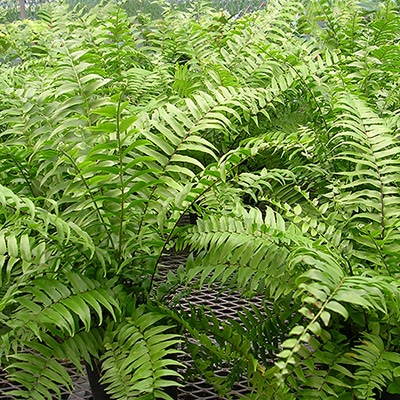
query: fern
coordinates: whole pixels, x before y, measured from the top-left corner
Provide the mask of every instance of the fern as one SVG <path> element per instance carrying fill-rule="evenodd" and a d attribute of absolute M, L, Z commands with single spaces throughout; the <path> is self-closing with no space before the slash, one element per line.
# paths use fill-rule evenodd
<path fill-rule="evenodd" d="M 200 274 L 201 278 L 200 283 L 204 282 L 207 276 L 211 277 L 210 283 L 217 280 L 223 284 L 229 281 L 234 282 L 236 286 L 256 291 L 259 286 L 263 287 L 268 286 L 272 296 L 278 296 L 293 289 L 292 283 L 287 278 L 287 272 L 283 267 L 288 254 L 288 250 L 294 245 L 307 245 L 307 241 L 301 237 L 296 229 L 286 228 L 285 223 L 279 214 L 274 213 L 271 209 L 267 209 L 265 219 L 258 210 L 254 209 L 248 211 L 238 209 L 239 218 L 225 217 L 211 217 L 207 220 L 198 222 L 197 227 L 188 232 L 192 249 L 204 249 L 205 253 L 200 255 L 199 265 L 188 271 L 190 277 Z M 274 281 L 269 280 L 273 275 Z M 263 279 L 268 275 L 268 280 Z M 286 285 L 282 284 L 285 279 Z"/>
<path fill-rule="evenodd" d="M 364 308 L 367 312 L 373 309 L 380 313 L 385 321 L 388 317 L 388 294 L 393 290 L 385 279 L 378 280 L 377 277 L 345 277 L 338 266 L 334 267 L 331 260 L 325 256 L 322 261 L 312 257 L 301 256 L 301 261 L 317 266 L 317 269 L 312 269 L 302 275 L 302 279 L 311 278 L 314 283 L 299 283 L 299 295 L 306 289 L 302 299 L 305 306 L 298 311 L 308 320 L 308 324 L 296 326 L 290 334 L 291 337 L 282 343 L 283 350 L 278 356 L 282 359 L 277 364 L 281 372 L 278 377 L 286 375 L 293 368 L 297 371 L 296 366 L 302 364 L 301 358 L 307 358 L 314 353 L 317 360 L 323 365 L 327 360 L 322 350 L 332 338 L 325 327 L 329 326 L 334 313 L 345 319 L 354 313 L 354 307 Z M 332 370 L 344 374 L 353 379 L 352 374 L 340 366 L 347 363 L 339 358 Z M 336 385 L 342 386 L 341 380 L 335 380 L 335 374 L 325 381 L 330 385 L 322 390 L 329 392 Z M 315 383 L 311 384 L 305 378 L 299 381 L 309 386 L 315 387 Z M 377 384 L 379 388 L 384 388 L 387 378 Z M 368 324 L 368 320 L 364 320 L 364 324 Z"/>
<path fill-rule="evenodd" d="M 361 345 L 356 346 L 352 353 L 346 354 L 346 361 L 350 364 L 356 365 L 356 369 L 354 376 L 356 381 L 355 390 L 359 398 L 374 399 L 376 392 L 393 380 L 393 376 L 392 372 L 400 361 L 398 353 L 390 352 L 386 351 L 384 344 L 380 337 L 366 333 Z"/>
<path fill-rule="evenodd" d="M 165 333 L 172 327 L 168 325 L 154 325 L 165 315 L 153 313 L 144 313 L 143 307 L 136 309 L 134 315 L 116 328 L 113 324 L 109 325 L 105 337 L 105 345 L 106 351 L 102 357 L 102 368 L 104 372 L 102 381 L 109 385 L 107 390 L 113 398 L 157 398 L 170 399 L 170 396 L 163 392 L 163 388 L 175 384 L 172 377 L 181 376 L 173 369 L 181 363 L 171 359 L 164 359 L 167 355 L 171 356 L 179 352 L 174 348 L 180 341 L 177 334 Z"/>
<path fill-rule="evenodd" d="M 384 122 L 375 115 L 357 99 L 345 96 L 338 103 L 338 107 L 346 111 L 346 123 L 338 120 L 333 127 L 342 129 L 335 136 L 334 140 L 340 139 L 340 147 L 336 146 L 334 159 L 348 162 L 350 168 L 346 171 L 338 171 L 337 174 L 343 178 L 341 201 L 342 205 L 348 209 L 351 216 L 349 222 L 351 231 L 356 225 L 358 232 L 353 239 L 361 245 L 361 249 L 354 252 L 354 255 L 361 259 L 369 260 L 367 248 L 373 248 L 377 250 L 373 263 L 386 269 L 389 274 L 396 273 L 397 267 L 396 256 L 394 260 L 386 250 L 398 242 L 398 224 L 395 216 L 398 199 L 397 174 L 396 169 L 398 162 L 396 155 L 400 151 Z"/>
<path fill-rule="evenodd" d="M 57 385 L 57 383 L 72 389 L 72 381 L 65 368 L 52 358 L 51 352 L 47 358 L 33 354 L 24 353 L 10 356 L 13 361 L 8 367 L 9 371 L 13 371 L 10 375 L 11 379 L 16 382 L 24 385 L 26 389 L 20 390 L 13 390 L 8 392 L 9 395 L 22 396 L 26 398 L 36 399 L 49 398 L 51 391 L 61 397 L 60 389 Z"/>
<path fill-rule="evenodd" d="M 57 384 L 71 385 L 59 362 L 68 358 L 79 370 L 82 361 L 101 365 L 109 392 L 115 398 L 169 398 L 164 390 L 174 384 L 171 378 L 177 377 L 176 348 L 184 339 L 196 362 L 196 370 L 214 384 L 220 396 L 225 396 L 240 375 L 247 374 L 252 391 L 248 397 L 274 399 L 343 398 L 371 398 L 387 386 L 395 391 L 399 348 L 398 261 L 398 126 L 398 9 L 389 3 L 367 14 L 366 8 L 347 1 L 302 4 L 288 0 L 271 2 L 265 9 L 236 18 L 200 2 L 184 12 L 165 4 L 162 18 L 152 21 L 142 14 L 131 20 L 121 8 L 111 4 L 96 7 L 87 13 L 69 11 L 63 6 L 49 5 L 40 12 L 41 21 L 1 26 L 0 131 L 0 246 L 2 347 L 0 361 L 11 377 L 25 386 L 20 395 L 40 399 L 59 394 Z M 188 314 L 179 307 L 180 296 L 210 284 L 218 291 L 237 290 L 245 297 L 264 295 L 263 309 L 242 312 L 239 321 L 218 321 L 209 311 L 192 308 Z M 164 254 L 174 248 L 193 251 L 187 263 L 158 287 L 156 280 Z M 214 364 L 231 366 L 227 379 L 213 375 Z M 197 217 L 196 224 L 181 226 L 188 212 Z"/>

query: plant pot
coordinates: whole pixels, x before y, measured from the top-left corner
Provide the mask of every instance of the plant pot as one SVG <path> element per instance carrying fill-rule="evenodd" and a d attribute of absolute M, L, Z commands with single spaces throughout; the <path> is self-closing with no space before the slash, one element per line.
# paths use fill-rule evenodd
<path fill-rule="evenodd" d="M 111 400 L 111 397 L 106 393 L 105 389 L 105 385 L 103 385 L 99 382 L 101 376 L 100 372 L 100 368 L 96 360 L 92 360 L 93 369 L 86 363 L 86 368 L 87 374 L 92 392 L 93 400 Z"/>

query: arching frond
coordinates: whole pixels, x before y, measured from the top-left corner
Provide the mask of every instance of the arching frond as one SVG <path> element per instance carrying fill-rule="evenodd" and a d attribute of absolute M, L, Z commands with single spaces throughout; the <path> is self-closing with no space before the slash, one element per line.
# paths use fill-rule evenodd
<path fill-rule="evenodd" d="M 168 333 L 171 329 L 171 325 L 161 325 L 156 323 L 165 316 L 152 312 L 146 312 L 142 307 L 137 309 L 132 317 L 121 323 L 116 328 L 112 323 L 108 328 L 105 337 L 105 345 L 106 351 L 102 358 L 102 368 L 104 372 L 102 381 L 107 384 L 107 392 L 114 398 L 150 398 L 155 399 L 160 398 L 168 400 L 172 398 L 163 391 L 166 387 L 178 385 L 174 377 L 180 376 L 175 369 L 180 363 L 173 358 L 179 352 L 175 346 L 181 341 L 178 334 Z"/>
<path fill-rule="evenodd" d="M 400 148 L 397 142 L 390 133 L 385 121 L 381 119 L 359 99 L 347 94 L 340 97 L 336 108 L 342 112 L 333 127 L 337 131 L 333 139 L 333 144 L 337 144 L 334 149 L 334 159 L 347 166 L 346 170 L 338 170 L 336 174 L 341 178 L 341 203 L 348 211 L 351 216 L 349 220 L 350 229 L 354 230 L 353 238 L 361 247 L 353 253 L 358 258 L 371 261 L 369 257 L 369 248 L 378 250 L 372 262 L 387 268 L 389 273 L 394 273 L 398 271 L 396 258 L 388 249 L 399 241 L 399 230 L 397 216 L 397 210 L 400 203 L 400 194 L 398 184 L 399 171 L 398 173 Z"/>

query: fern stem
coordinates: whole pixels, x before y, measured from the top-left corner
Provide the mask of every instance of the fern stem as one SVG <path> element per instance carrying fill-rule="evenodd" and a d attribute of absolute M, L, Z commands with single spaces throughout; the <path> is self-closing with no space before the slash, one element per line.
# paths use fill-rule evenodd
<path fill-rule="evenodd" d="M 341 42 L 338 37 L 337 33 L 334 27 L 334 24 L 330 16 L 327 12 L 325 7 L 324 6 L 323 2 L 324 1 L 320 2 L 319 3 L 326 18 L 327 24 L 333 34 L 334 38 L 338 45 L 339 48 L 341 44 Z M 332 6 L 328 5 L 330 9 L 331 10 L 332 10 Z"/>
<path fill-rule="evenodd" d="M 123 233 L 123 227 L 125 215 L 125 183 L 123 173 L 123 158 L 122 143 L 120 127 L 120 123 L 121 103 L 122 99 L 125 89 L 121 93 L 117 106 L 116 115 L 116 131 L 118 147 L 119 157 L 119 178 L 121 194 L 120 199 L 121 199 L 120 212 L 119 225 L 118 240 L 117 263 L 117 273 L 119 273 L 122 262 Z"/>
<path fill-rule="evenodd" d="M 391 272 L 387 263 L 386 262 L 384 255 L 381 248 L 378 244 L 373 236 L 369 231 L 368 233 L 371 240 L 375 246 L 378 252 L 380 257 L 383 262 L 387 272 L 389 276 L 392 276 Z"/>
<path fill-rule="evenodd" d="M 328 134 L 329 130 L 328 125 L 326 121 L 321 108 L 318 101 L 313 92 L 309 87 L 304 79 L 299 73 L 290 63 L 286 62 L 285 65 L 286 65 L 291 69 L 292 69 L 299 79 L 302 84 L 312 97 L 318 109 L 319 113 L 322 118 L 323 123 L 327 134 Z M 328 142 L 329 140 L 329 135 L 328 137 Z"/>
<path fill-rule="evenodd" d="M 87 119 L 89 127 L 91 126 L 91 122 L 89 110 L 90 110 L 89 102 L 87 97 L 83 89 L 82 83 L 81 81 L 73 59 L 72 58 L 68 47 L 64 40 L 62 38 L 62 42 L 66 50 L 72 69 L 73 72 L 78 86 L 80 96 L 81 96 L 84 102 L 86 107 L 85 112 Z"/>
<path fill-rule="evenodd" d="M 379 169 L 377 168 L 377 172 L 379 180 L 380 186 L 380 193 L 381 213 L 381 240 L 384 240 L 386 235 L 385 234 L 385 217 L 386 219 L 385 210 L 384 198 L 385 196 L 383 190 L 383 185 L 382 176 Z M 374 159 L 376 166 L 378 167 L 377 161 L 374 154 Z"/>
<path fill-rule="evenodd" d="M 329 247 L 327 249 L 332 256 L 336 258 L 335 256 L 338 254 L 343 258 L 346 263 L 349 270 L 350 275 L 354 277 L 354 272 L 351 263 L 349 259 L 330 238 L 327 237 L 324 232 L 319 232 L 319 234 L 325 241 L 331 245 L 336 252 L 336 253 L 332 251 Z M 307 202 L 319 216 L 327 225 L 328 226 L 330 225 L 327 218 L 323 215 L 315 204 L 310 199 L 308 196 L 304 195 L 303 191 L 299 190 L 298 192 L 303 195 L 303 197 Z"/>
<path fill-rule="evenodd" d="M 34 198 L 36 197 L 32 186 L 27 174 L 26 171 L 18 160 L 9 152 L 7 152 L 7 154 L 13 161 L 17 167 L 20 172 L 21 172 L 22 176 L 26 183 L 29 189 L 29 190 Z"/>
<path fill-rule="evenodd" d="M 252 30 L 252 35 L 247 36 L 247 38 L 241 45 L 238 49 L 235 49 L 236 55 L 232 60 L 227 66 L 227 69 L 233 71 L 237 64 L 242 62 L 242 60 L 237 57 L 241 54 L 242 50 L 246 49 L 247 50 L 250 45 L 251 43 L 252 45 L 252 39 L 256 37 L 258 33 L 262 31 L 263 26 L 257 25 L 258 26 L 258 30 Z M 261 14 L 254 14 L 256 15 L 254 19 L 253 18 L 253 23 L 255 24 L 259 18 Z"/>
<path fill-rule="evenodd" d="M 293 355 L 296 351 L 295 349 L 299 346 L 302 341 L 302 337 L 305 331 L 306 332 L 310 330 L 310 328 L 309 327 L 319 320 L 322 314 L 325 310 L 325 306 L 331 301 L 344 282 L 346 278 L 345 275 L 339 282 L 338 284 L 333 291 L 325 301 L 323 305 L 321 305 L 321 307 L 318 312 L 304 329 L 304 330 L 303 334 L 299 335 L 296 341 L 291 350 L 289 355 L 286 359 L 285 365 L 285 369 L 286 369 L 291 360 Z"/>
<path fill-rule="evenodd" d="M 183 217 L 198 201 L 200 199 L 219 182 L 223 179 L 219 177 L 202 191 L 183 211 L 180 216 L 175 223 L 164 242 L 160 252 L 159 253 L 150 279 L 149 292 L 151 291 L 153 286 L 155 275 L 158 270 L 158 265 L 161 258 L 165 250 L 167 245 L 171 239 L 179 223 Z M 227 171 L 226 175 L 228 175 L 233 171 L 239 166 L 249 159 L 253 155 L 249 155 L 241 160 L 241 161 L 233 166 Z"/>
<path fill-rule="evenodd" d="M 111 234 L 107 228 L 107 226 L 95 199 L 89 185 L 88 184 L 85 178 L 81 172 L 74 159 L 60 147 L 59 146 L 59 151 L 66 157 L 68 158 L 77 172 L 80 176 L 83 183 L 87 190 L 90 197 L 101 222 L 109 239 L 113 249 L 115 247 Z"/>
<path fill-rule="evenodd" d="M 121 68 L 123 64 L 122 65 L 121 53 L 119 50 L 119 45 L 120 41 L 119 34 L 120 28 L 119 30 L 120 23 L 120 19 L 121 7 L 119 3 L 117 3 L 116 23 L 115 24 L 116 34 L 113 39 L 114 39 L 114 44 L 116 45 L 117 49 L 117 60 L 118 72 L 120 75 Z M 118 114 L 117 117 L 118 119 Z"/>
<path fill-rule="evenodd" d="M 200 24 L 200 14 L 201 4 L 202 0 L 198 0 L 196 4 L 196 19 L 198 24 Z"/>

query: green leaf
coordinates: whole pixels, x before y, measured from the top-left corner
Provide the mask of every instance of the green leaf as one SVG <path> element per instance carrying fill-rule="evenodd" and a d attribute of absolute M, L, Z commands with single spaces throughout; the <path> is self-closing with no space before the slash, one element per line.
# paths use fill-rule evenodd
<path fill-rule="evenodd" d="M 20 244 L 21 256 L 23 260 L 28 262 L 31 261 L 31 254 L 30 243 L 28 235 L 22 235 L 20 240 Z"/>
<path fill-rule="evenodd" d="M 346 320 L 349 316 L 349 314 L 345 307 L 341 304 L 336 301 L 334 301 L 332 300 L 327 303 L 325 307 L 326 309 L 331 310 L 339 314 L 345 318 Z M 328 321 L 329 323 L 329 318 Z"/>
<path fill-rule="evenodd" d="M 382 353 L 382 357 L 385 359 L 395 363 L 400 363 L 400 355 L 399 353 L 391 352 L 387 352 L 387 351 Z"/>

